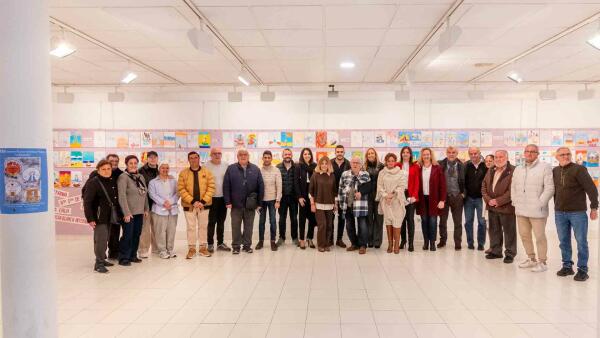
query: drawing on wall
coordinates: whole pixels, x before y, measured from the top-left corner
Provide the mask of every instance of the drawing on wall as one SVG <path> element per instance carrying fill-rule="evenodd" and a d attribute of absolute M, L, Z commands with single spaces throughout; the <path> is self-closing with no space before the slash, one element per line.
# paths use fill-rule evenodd
<path fill-rule="evenodd" d="M 163 137 L 163 146 L 166 148 L 175 148 L 176 146 L 176 139 L 175 132 L 164 132 Z"/>
<path fill-rule="evenodd" d="M 176 148 L 181 149 L 187 148 L 187 132 L 181 131 L 177 131 L 179 132 L 175 132 L 176 144 Z"/>
<path fill-rule="evenodd" d="M 327 131 L 321 130 L 315 132 L 316 138 L 315 137 L 315 142 L 316 148 L 325 148 L 327 145 Z"/>
<path fill-rule="evenodd" d="M 199 147 L 202 148 L 210 148 L 211 146 L 211 136 L 209 132 L 205 131 L 200 131 L 198 134 L 198 140 L 197 142 Z"/>
<path fill-rule="evenodd" d="M 281 134 L 281 139 L 280 146 L 285 148 L 288 147 L 292 147 L 293 145 L 293 133 L 291 132 L 282 131 Z"/>
<path fill-rule="evenodd" d="M 141 146 L 141 133 L 137 132 L 129 132 L 128 134 L 129 148 L 134 149 L 140 148 Z"/>
<path fill-rule="evenodd" d="M 82 136 L 81 132 L 77 131 L 71 131 L 70 136 L 70 141 L 69 141 L 71 149 L 72 148 L 81 148 L 82 144 Z"/>

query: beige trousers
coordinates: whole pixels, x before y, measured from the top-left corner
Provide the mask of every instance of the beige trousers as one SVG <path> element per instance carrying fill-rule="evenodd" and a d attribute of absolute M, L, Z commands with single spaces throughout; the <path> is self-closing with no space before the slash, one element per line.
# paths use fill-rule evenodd
<path fill-rule="evenodd" d="M 187 227 L 187 234 L 188 244 L 189 248 L 196 248 L 196 244 L 198 243 L 200 247 L 207 246 L 207 222 L 200 218 L 203 210 L 197 209 L 193 209 L 193 211 L 184 211 Z"/>
<path fill-rule="evenodd" d="M 138 250 L 138 254 L 147 254 L 149 249 L 152 248 L 152 253 L 158 254 L 158 252 L 154 230 L 153 221 L 152 215 L 150 211 L 148 215 L 149 216 L 145 216 L 143 222 L 142 231 L 140 237 L 139 245 Z"/>
<path fill-rule="evenodd" d="M 521 237 L 526 253 L 531 260 L 536 261 L 536 253 L 534 247 L 532 236 L 532 229 L 535 236 L 536 242 L 538 260 L 541 262 L 547 262 L 547 240 L 545 232 L 545 229 L 547 218 L 534 218 L 519 216 L 517 216 L 518 228 L 519 234 Z"/>

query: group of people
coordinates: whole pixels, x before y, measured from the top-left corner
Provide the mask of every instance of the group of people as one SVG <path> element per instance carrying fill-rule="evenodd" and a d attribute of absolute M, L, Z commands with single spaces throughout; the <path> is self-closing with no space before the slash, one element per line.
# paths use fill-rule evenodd
<path fill-rule="evenodd" d="M 555 152 L 560 165 L 554 168 L 538 159 L 539 148 L 531 143 L 524 150 L 525 163 L 517 167 L 509 164 L 507 150 L 498 150 L 484 158 L 478 148 L 469 148 L 469 161 L 460 162 L 456 147 L 447 147 L 445 160 L 437 162 L 433 149 L 423 148 L 415 162 L 411 147 L 402 147 L 399 157 L 392 153 L 385 154 L 383 164 L 374 147 L 367 150 L 364 161 L 357 156 L 346 160 L 344 146 L 337 145 L 333 160 L 324 155 L 316 161 L 310 148 L 303 148 L 296 163 L 290 148 L 282 151 L 282 162 L 274 167 L 272 151 L 263 151 L 261 168 L 249 161 L 248 150 L 238 149 L 236 163 L 229 164 L 222 162 L 222 149 L 214 147 L 210 151 L 210 161 L 201 166 L 199 153 L 193 151 L 188 154 L 189 167 L 181 171 L 177 179 L 170 175 L 168 163 L 158 163 L 158 154 L 153 151 L 147 153 L 147 163 L 138 169 L 139 159 L 133 154 L 125 158 L 126 170 L 118 169 L 119 157 L 114 154 L 99 162 L 83 188 L 85 217 L 94 231 L 95 271 L 105 273 L 112 264 L 105 255 L 125 266 L 140 262 L 151 252 L 164 259 L 177 257 L 173 247 L 180 203 L 187 223 L 188 260 L 197 256 L 210 257 L 215 250 L 253 253 L 252 240 L 254 217 L 259 213 L 259 240 L 253 250 L 261 250 L 265 244 L 265 227 L 268 215 L 271 250 L 275 251 L 286 242 L 288 214 L 291 241 L 301 249 L 314 248 L 321 252 L 330 251 L 334 245 L 364 255 L 368 248 L 380 248 L 383 242 L 383 228 L 387 231 L 388 252 L 397 254 L 404 248 L 414 252 L 415 213 L 420 216 L 424 242 L 423 250 L 435 251 L 446 246 L 448 239 L 447 223 L 450 213 L 454 226 L 454 249 L 462 250 L 462 216 L 464 211 L 467 249 L 485 251 L 486 231 L 489 225 L 489 247 L 485 252 L 488 259 L 503 258 L 504 263 L 512 263 L 517 253 L 517 227 L 528 257 L 518 267 L 536 272 L 547 271 L 547 244 L 545 229 L 550 199 L 554 197 L 555 217 L 562 257 L 562 267 L 556 274 L 560 276 L 574 275 L 570 232 L 575 234 L 578 252 L 576 281 L 584 281 L 588 278 L 587 213 L 586 195 L 590 201 L 590 219 L 597 220 L 598 192 L 586 168 L 572 162 L 570 149 L 562 147 Z M 231 248 L 224 243 L 224 226 L 230 208 L 232 237 Z M 350 241 L 349 246 L 343 242 L 344 227 Z M 208 223 L 202 217 L 208 208 Z M 475 217 L 478 223 L 476 237 L 474 230 Z M 276 212 L 280 216 L 277 228 Z"/>

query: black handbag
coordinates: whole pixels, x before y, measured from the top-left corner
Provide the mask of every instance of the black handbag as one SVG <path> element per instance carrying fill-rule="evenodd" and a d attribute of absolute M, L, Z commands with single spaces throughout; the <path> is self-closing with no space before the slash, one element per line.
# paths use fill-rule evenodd
<path fill-rule="evenodd" d="M 252 192 L 246 197 L 245 204 L 245 208 L 247 209 L 254 210 L 258 208 L 258 195 L 256 192 Z"/>
<path fill-rule="evenodd" d="M 107 199 L 111 209 L 110 219 L 110 223 L 113 224 L 119 224 L 120 220 L 118 214 L 116 206 L 113 204 L 111 199 L 102 183 L 101 183 L 99 179 L 98 178 L 98 183 L 102 189 Z"/>

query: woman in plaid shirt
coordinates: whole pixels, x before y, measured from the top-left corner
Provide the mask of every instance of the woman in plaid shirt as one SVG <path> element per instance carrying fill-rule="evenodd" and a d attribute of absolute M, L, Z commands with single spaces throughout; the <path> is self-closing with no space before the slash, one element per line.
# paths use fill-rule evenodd
<path fill-rule="evenodd" d="M 338 197 L 341 211 L 346 220 L 348 236 L 351 242 L 351 246 L 347 248 L 347 251 L 352 251 L 359 250 L 359 254 L 365 254 L 368 240 L 368 229 L 367 222 L 369 199 L 368 197 L 372 190 L 372 184 L 369 173 L 361 169 L 361 159 L 358 157 L 353 157 L 350 162 L 351 169 L 344 172 L 340 179 L 338 193 Z"/>

